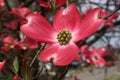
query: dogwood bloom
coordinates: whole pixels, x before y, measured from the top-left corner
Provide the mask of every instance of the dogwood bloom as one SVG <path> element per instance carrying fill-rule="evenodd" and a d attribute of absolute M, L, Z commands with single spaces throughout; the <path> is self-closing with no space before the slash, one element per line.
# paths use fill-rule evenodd
<path fill-rule="evenodd" d="M 106 11 L 106 10 L 101 10 L 99 17 L 107 20 L 105 20 L 104 25 L 109 26 L 111 29 L 114 26 L 114 22 L 118 18 L 118 14 L 116 13 L 113 14 L 112 16 L 109 17 L 107 17 L 110 13 L 109 11 Z M 92 11 L 92 8 L 89 8 L 86 11 L 84 15 L 88 14 L 89 12 Z M 107 18 L 106 18 L 107 17 Z"/>
<path fill-rule="evenodd" d="M 106 25 L 110 27 L 110 28 L 114 26 L 114 21 L 118 18 L 118 14 L 116 13 L 106 19 L 104 23 L 104 25 Z M 101 13 L 100 17 L 103 18 L 107 17 L 110 13 L 108 11 L 104 10 L 102 10 Z"/>
<path fill-rule="evenodd" d="M 93 64 L 97 66 L 101 66 L 105 65 L 106 62 L 105 61 L 103 57 L 106 55 L 107 51 L 107 50 L 103 48 L 96 50 L 95 48 L 91 48 L 90 51 L 89 55 L 88 53 L 87 61 L 91 64 Z"/>
<path fill-rule="evenodd" d="M 18 39 L 14 39 L 13 37 L 9 35 L 10 36 L 8 36 L 3 39 L 3 43 L 4 43 L 2 47 L 1 48 L 4 52 L 8 52 L 9 51 L 13 48 L 14 48 L 14 47 L 18 41 Z"/>
<path fill-rule="evenodd" d="M 101 66 L 105 65 L 106 62 L 105 61 L 103 57 L 107 54 L 107 49 L 103 48 L 96 49 L 94 48 L 90 48 L 89 50 L 88 46 L 85 45 L 85 46 L 80 47 L 80 49 L 81 55 L 80 55 L 84 61 L 88 62 L 89 63 L 97 66 Z"/>
<path fill-rule="evenodd" d="M 63 66 L 66 65 L 70 64 L 73 60 L 75 60 L 78 54 L 79 49 L 75 42 L 82 40 L 94 33 L 101 25 L 102 23 L 103 25 L 104 20 L 99 18 L 99 16 L 101 9 L 97 8 L 94 9 L 83 18 L 83 20 L 82 21 L 81 15 L 75 5 L 71 4 L 66 8 L 65 9 L 63 8 L 58 11 L 54 17 L 53 26 L 53 28 L 50 23 L 48 23 L 46 19 L 40 15 L 31 13 L 26 16 L 27 23 L 23 25 L 20 27 L 22 32 L 29 37 L 40 42 L 47 43 L 49 44 L 49 46 L 41 52 L 39 56 L 42 61 L 48 62 L 52 60 L 55 65 Z"/>

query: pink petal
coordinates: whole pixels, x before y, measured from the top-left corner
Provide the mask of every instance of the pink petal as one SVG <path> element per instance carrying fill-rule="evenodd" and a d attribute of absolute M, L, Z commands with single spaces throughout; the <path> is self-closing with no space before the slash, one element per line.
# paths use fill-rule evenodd
<path fill-rule="evenodd" d="M 80 51 L 82 54 L 86 54 L 87 51 L 88 53 L 88 46 L 86 45 L 84 45 L 80 47 Z"/>
<path fill-rule="evenodd" d="M 90 52 L 87 45 L 84 45 L 80 47 L 80 52 L 81 52 L 80 56 L 81 56 L 83 60 L 86 60 L 87 56 L 91 53 Z"/>
<path fill-rule="evenodd" d="M 15 75 L 12 80 L 19 80 L 19 76 L 17 75 Z"/>
<path fill-rule="evenodd" d="M 9 35 L 10 36 L 5 37 L 3 40 L 4 43 L 7 44 L 11 44 L 15 45 L 18 41 L 18 39 L 14 39 L 13 37 Z"/>
<path fill-rule="evenodd" d="M 5 24 L 7 28 L 13 30 L 17 30 L 18 25 L 20 21 L 19 19 L 14 19 L 16 20 L 13 20 L 9 23 Z"/>
<path fill-rule="evenodd" d="M 101 48 L 97 50 L 98 54 L 102 57 L 103 57 L 107 54 L 107 50 L 105 48 Z"/>
<path fill-rule="evenodd" d="M 54 24 L 53 24 L 55 29 L 58 31 L 66 29 L 69 30 L 73 31 L 73 30 L 79 26 L 81 19 L 81 15 L 77 9 L 75 5 L 71 4 L 73 5 L 69 5 L 67 8 L 63 9 L 63 8 L 59 10 L 56 14 L 54 18 Z"/>
<path fill-rule="evenodd" d="M 44 7 L 49 8 L 51 7 L 50 3 L 43 0 L 37 0 L 37 1 L 39 4 L 40 5 Z"/>
<path fill-rule="evenodd" d="M 105 48 L 99 48 L 98 50 L 94 48 L 92 48 L 90 49 L 91 53 L 96 54 L 102 57 L 104 57 L 106 55 L 107 51 Z"/>
<path fill-rule="evenodd" d="M 6 46 L 7 45 L 3 45 L 1 48 L 1 50 L 7 53 L 8 52 L 12 49 L 11 48 Z"/>
<path fill-rule="evenodd" d="M 81 40 L 87 37 L 96 32 L 99 27 L 103 24 L 104 20 L 99 18 L 100 13 L 101 9 L 97 8 L 95 8 L 95 9 L 89 12 L 82 21 L 80 25 L 78 30 L 79 30 L 77 34 L 74 34 L 77 36 L 74 36 L 74 40 L 76 41 Z"/>
<path fill-rule="evenodd" d="M 35 41 L 29 38 L 26 38 L 24 41 L 19 44 L 15 46 L 15 48 L 20 49 L 34 49 L 38 47 L 38 43 Z"/>
<path fill-rule="evenodd" d="M 3 42 L 9 44 L 7 43 L 12 43 L 13 41 L 13 37 L 12 36 L 8 36 L 4 38 L 3 41 Z"/>
<path fill-rule="evenodd" d="M 2 8 L 5 4 L 4 0 L 0 0 L 0 8 Z"/>
<path fill-rule="evenodd" d="M 49 24 L 45 18 L 40 15 L 36 14 L 29 14 L 26 18 L 28 22 L 25 24 L 20 27 L 22 28 L 20 28 L 23 33 L 29 37 L 35 40 L 42 42 L 54 42 L 55 40 L 55 34 L 54 36 L 55 33 L 53 27 Z"/>
<path fill-rule="evenodd" d="M 2 60 L 4 61 L 0 62 L 0 73 L 4 67 L 4 66 L 6 62 L 6 60 Z"/>
<path fill-rule="evenodd" d="M 118 15 L 119 14 L 113 14 L 113 15 L 109 17 L 109 18 L 105 20 L 104 25 L 106 25 L 110 27 L 113 27 L 114 23 L 113 24 L 113 20 L 117 19 Z M 108 16 L 110 13 L 108 11 L 104 10 L 103 9 L 100 13 L 100 18 L 104 18 Z"/>
<path fill-rule="evenodd" d="M 49 60 L 53 60 L 53 63 L 56 65 L 62 66 L 70 64 L 73 60 L 75 60 L 78 54 L 78 47 L 73 43 L 71 43 L 65 46 L 61 46 L 58 44 L 54 44 L 50 46 L 41 52 L 39 57 L 41 57 L 39 58 L 46 62 L 51 61 Z"/>
<path fill-rule="evenodd" d="M 56 6 L 59 7 L 65 4 L 66 2 L 66 0 L 56 0 Z"/>
<path fill-rule="evenodd" d="M 11 12 L 10 10 L 10 13 L 19 17 L 20 18 L 25 18 L 26 15 L 30 13 L 30 10 L 28 8 L 19 6 L 20 7 L 14 8 L 13 7 Z"/>
<path fill-rule="evenodd" d="M 99 59 L 93 62 L 96 66 L 102 66 L 106 64 L 104 63 L 106 63 L 104 59 L 100 57 Z"/>

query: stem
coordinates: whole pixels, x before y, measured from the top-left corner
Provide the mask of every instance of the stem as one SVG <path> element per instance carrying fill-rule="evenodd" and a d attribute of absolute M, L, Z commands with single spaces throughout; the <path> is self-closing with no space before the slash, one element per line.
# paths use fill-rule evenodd
<path fill-rule="evenodd" d="M 32 0 L 30 1 L 26 4 L 23 6 L 27 7 L 31 5 L 35 0 Z"/>
<path fill-rule="evenodd" d="M 103 19 L 107 19 L 117 12 L 120 8 L 120 7 L 119 5 L 117 9 L 114 10 L 116 11 L 114 11 Z"/>
<path fill-rule="evenodd" d="M 38 77 L 45 67 L 45 66 L 42 65 L 40 70 L 38 71 L 37 75 L 32 78 L 35 79 Z"/>
<path fill-rule="evenodd" d="M 69 0 L 66 0 L 66 6 L 70 5 L 69 4 Z"/>
<path fill-rule="evenodd" d="M 56 2 L 57 1 L 53 0 L 54 1 L 48 0 L 52 9 L 53 9 L 53 13 L 55 14 L 56 12 L 56 8 L 57 10 L 56 6 Z"/>
<path fill-rule="evenodd" d="M 6 0 L 4 0 L 6 4 L 7 9 L 10 11 L 11 11 L 11 9 L 8 1 Z"/>
<path fill-rule="evenodd" d="M 70 0 L 66 0 L 66 6 L 68 7 L 70 3 Z"/>
<path fill-rule="evenodd" d="M 57 80 L 62 80 L 68 71 L 69 70 L 69 66 L 67 66 L 64 70 L 64 72 L 62 74 Z"/>
<path fill-rule="evenodd" d="M 44 44 L 37 52 L 33 59 L 32 60 L 29 66 L 31 67 L 35 61 L 41 51 L 45 48 L 47 44 Z"/>

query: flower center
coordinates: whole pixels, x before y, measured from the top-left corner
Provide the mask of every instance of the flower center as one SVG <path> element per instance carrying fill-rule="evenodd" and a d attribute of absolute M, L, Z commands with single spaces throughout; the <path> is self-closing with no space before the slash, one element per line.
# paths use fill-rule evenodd
<path fill-rule="evenodd" d="M 94 55 L 94 59 L 97 60 L 98 60 L 98 56 L 96 55 Z"/>
<path fill-rule="evenodd" d="M 72 37 L 71 33 L 67 30 L 64 30 L 60 32 L 57 34 L 57 39 L 60 44 L 61 45 L 65 45 L 69 43 L 72 38 Z"/>

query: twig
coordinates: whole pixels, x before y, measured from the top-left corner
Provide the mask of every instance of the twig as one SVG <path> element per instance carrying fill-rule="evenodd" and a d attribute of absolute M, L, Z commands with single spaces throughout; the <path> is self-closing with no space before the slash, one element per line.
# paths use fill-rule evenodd
<path fill-rule="evenodd" d="M 6 0 L 4 0 L 6 4 L 7 9 L 10 11 L 11 11 L 11 9 L 8 1 Z"/>
<path fill-rule="evenodd" d="M 114 9 L 116 10 L 114 11 L 104 18 L 105 19 L 107 19 L 117 12 L 120 8 L 120 4 L 118 7 L 119 8 Z"/>
<path fill-rule="evenodd" d="M 40 52 L 44 49 L 47 44 L 44 44 L 37 52 L 30 64 L 30 68 L 31 67 L 38 56 Z"/>
<path fill-rule="evenodd" d="M 32 78 L 35 79 L 38 77 L 45 67 L 44 64 L 42 67 L 41 65 L 41 69 L 38 71 L 37 75 Z"/>
<path fill-rule="evenodd" d="M 64 72 L 62 74 L 57 80 L 62 80 L 68 71 L 69 70 L 69 66 L 67 66 L 64 70 Z"/>
<path fill-rule="evenodd" d="M 28 7 L 35 1 L 35 0 L 32 0 L 28 2 L 28 3 L 23 6 Z"/>

